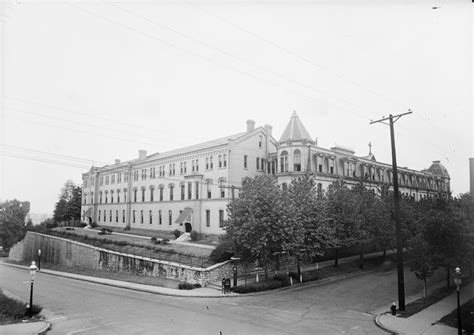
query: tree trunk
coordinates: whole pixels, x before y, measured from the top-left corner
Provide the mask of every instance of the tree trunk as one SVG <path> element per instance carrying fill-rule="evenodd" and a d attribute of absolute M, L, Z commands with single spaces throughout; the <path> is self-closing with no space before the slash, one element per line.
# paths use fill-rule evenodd
<path fill-rule="evenodd" d="M 338 266 L 338 262 L 339 250 L 337 247 L 335 250 L 335 261 L 334 266 L 336 267 Z"/>
<path fill-rule="evenodd" d="M 424 289 L 424 299 L 426 299 L 427 295 L 427 282 L 426 278 L 423 279 Z"/>
<path fill-rule="evenodd" d="M 362 248 L 360 249 L 359 258 L 359 268 L 363 270 L 364 268 L 364 253 Z"/>
<path fill-rule="evenodd" d="M 447 289 L 451 288 L 450 287 L 450 266 L 448 265 L 446 266 L 446 270 L 447 278 L 446 276 L 447 284 Z"/>
<path fill-rule="evenodd" d="M 382 262 L 384 262 L 386 258 L 386 248 L 384 248 L 382 258 Z"/>

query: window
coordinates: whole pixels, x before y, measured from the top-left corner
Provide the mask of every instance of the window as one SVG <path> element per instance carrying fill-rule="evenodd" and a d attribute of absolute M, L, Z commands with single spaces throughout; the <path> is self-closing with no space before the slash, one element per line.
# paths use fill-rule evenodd
<path fill-rule="evenodd" d="M 210 210 L 206 210 L 206 227 L 210 227 Z"/>
<path fill-rule="evenodd" d="M 284 172 L 288 172 L 288 155 L 287 151 L 283 151 L 280 156 L 280 172 L 282 173 Z"/>
<path fill-rule="evenodd" d="M 119 190 L 117 190 L 117 203 L 120 203 L 120 195 L 121 191 Z"/>
<path fill-rule="evenodd" d="M 227 156 L 225 153 L 223 156 L 223 167 L 226 167 L 227 165 Z"/>
<path fill-rule="evenodd" d="M 102 192 L 99 192 L 99 203 L 102 204 Z"/>
<path fill-rule="evenodd" d="M 118 215 L 118 210 L 116 210 L 115 217 L 116 221 L 115 219 L 115 222 L 118 223 L 118 219 L 119 213 Z"/>
<path fill-rule="evenodd" d="M 108 191 L 105 191 L 105 202 L 107 205 L 108 201 Z"/>
<path fill-rule="evenodd" d="M 221 227 L 221 229 L 224 225 L 224 210 L 219 210 L 219 227 Z"/>
<path fill-rule="evenodd" d="M 137 189 L 134 189 L 134 202 L 137 202 Z"/>
<path fill-rule="evenodd" d="M 301 171 L 301 153 L 299 149 L 297 149 L 293 152 L 294 166 L 294 171 Z"/>
<path fill-rule="evenodd" d="M 181 200 L 185 200 L 185 184 L 183 184 L 185 183 L 181 184 L 180 188 L 181 190 Z"/>
<path fill-rule="evenodd" d="M 192 172 L 196 171 L 195 170 L 195 162 L 196 161 L 192 160 Z"/>
<path fill-rule="evenodd" d="M 125 215 L 126 211 L 124 210 L 122 210 L 122 223 L 125 223 Z"/>
<path fill-rule="evenodd" d="M 318 172 L 323 172 L 323 165 L 322 164 L 318 164 Z"/>
<path fill-rule="evenodd" d="M 331 159 L 329 161 L 329 170 L 330 174 L 334 174 L 334 161 L 335 160 Z"/>
<path fill-rule="evenodd" d="M 117 176 L 117 184 L 121 183 L 122 174 L 120 173 L 118 173 Z"/>
<path fill-rule="evenodd" d="M 158 212 L 158 224 L 161 225 L 162 225 L 162 212 L 160 209 Z"/>
<path fill-rule="evenodd" d="M 206 170 L 209 170 L 209 157 L 206 157 Z"/>
<path fill-rule="evenodd" d="M 108 185 L 109 183 L 109 176 L 106 176 L 105 181 L 105 185 Z"/>
<path fill-rule="evenodd" d="M 110 192 L 111 197 L 110 198 L 111 201 L 109 202 L 113 203 L 114 202 L 113 195 L 114 197 L 114 192 L 112 189 Z"/>
<path fill-rule="evenodd" d="M 153 202 L 154 200 L 154 187 L 151 187 L 150 190 L 150 202 Z"/>
<path fill-rule="evenodd" d="M 192 198 L 192 183 L 190 182 L 188 182 L 188 200 L 191 200 Z"/>
<path fill-rule="evenodd" d="M 212 171 L 213 167 L 213 158 L 211 155 L 210 160 L 210 168 Z"/>
<path fill-rule="evenodd" d="M 259 148 L 262 148 L 262 137 L 260 134 L 259 139 Z"/>
<path fill-rule="evenodd" d="M 132 213 L 133 214 L 132 221 L 134 224 L 136 221 L 136 212 L 134 209 Z"/>
<path fill-rule="evenodd" d="M 184 165 L 184 172 L 186 175 L 187 172 L 187 167 L 186 166 L 187 164 L 185 160 Z"/>
<path fill-rule="evenodd" d="M 142 188 L 141 191 L 141 201 L 144 202 L 145 202 L 145 188 Z"/>
<path fill-rule="evenodd" d="M 180 162 L 180 174 L 183 174 L 183 162 Z"/>
<path fill-rule="evenodd" d="M 102 187 L 104 180 L 103 176 L 100 176 L 99 183 L 100 187 L 101 185 Z"/>
<path fill-rule="evenodd" d="M 111 184 L 115 184 L 115 175 L 114 173 L 111 177 Z"/>
<path fill-rule="evenodd" d="M 152 219 L 152 210 L 149 210 L 149 224 L 152 224 L 153 220 Z"/>
<path fill-rule="evenodd" d="M 197 180 L 195 183 L 195 199 L 199 199 L 199 183 Z"/>
<path fill-rule="evenodd" d="M 125 172 L 124 175 L 124 182 L 128 182 L 129 178 L 129 176 L 127 172 Z"/>
<path fill-rule="evenodd" d="M 260 159 L 258 156 L 256 159 L 256 169 L 259 170 L 260 168 Z"/>
<path fill-rule="evenodd" d="M 197 158 L 195 162 L 196 166 L 196 172 L 200 171 L 199 170 L 199 161 Z"/>
<path fill-rule="evenodd" d="M 88 186 L 88 180 L 86 180 L 88 179 L 84 180 L 84 188 L 87 188 Z"/>
<path fill-rule="evenodd" d="M 170 192 L 169 198 L 170 196 L 170 201 L 173 201 L 174 199 L 174 184 L 170 184 L 169 186 Z"/>
<path fill-rule="evenodd" d="M 94 192 L 91 192 L 90 197 L 90 203 L 93 204 L 94 204 Z"/>
<path fill-rule="evenodd" d="M 127 202 L 127 189 L 124 189 L 124 202 Z"/>
<path fill-rule="evenodd" d="M 101 210 L 99 210 L 98 213 L 98 221 L 102 220 L 101 219 Z"/>
<path fill-rule="evenodd" d="M 207 198 L 210 199 L 211 197 L 211 184 L 209 181 L 207 184 Z"/>
<path fill-rule="evenodd" d="M 225 198 L 225 189 L 223 188 L 224 184 L 223 186 L 223 181 L 221 181 L 220 186 L 220 192 L 221 198 Z"/>
<path fill-rule="evenodd" d="M 172 210 L 169 210 L 169 214 L 168 212 L 169 216 L 169 224 L 171 227 L 172 223 Z"/>
<path fill-rule="evenodd" d="M 222 155 L 219 155 L 218 158 L 218 167 L 221 168 L 222 166 Z"/>
<path fill-rule="evenodd" d="M 246 155 L 244 155 L 244 168 L 247 169 L 248 165 L 247 167 L 247 162 L 248 156 Z"/>
<path fill-rule="evenodd" d="M 106 222 L 106 210 L 104 210 L 104 222 Z"/>
<path fill-rule="evenodd" d="M 144 223 L 144 219 L 143 210 L 140 211 L 141 217 L 141 222 L 139 223 L 143 224 Z"/>
<path fill-rule="evenodd" d="M 159 193 L 159 201 L 163 201 L 163 186 L 160 186 Z"/>
<path fill-rule="evenodd" d="M 134 170 L 134 181 L 138 181 L 138 177 L 139 173 L 138 175 L 138 170 Z"/>
<path fill-rule="evenodd" d="M 146 180 L 147 172 L 147 170 L 146 169 L 142 169 L 141 178 L 142 180 Z"/>
<path fill-rule="evenodd" d="M 156 176 L 155 171 L 155 167 L 151 168 L 150 169 L 150 176 L 151 178 L 155 178 Z"/>

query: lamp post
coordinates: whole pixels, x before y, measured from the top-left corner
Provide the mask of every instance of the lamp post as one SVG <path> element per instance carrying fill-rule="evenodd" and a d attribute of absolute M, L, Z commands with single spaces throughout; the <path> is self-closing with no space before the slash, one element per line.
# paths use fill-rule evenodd
<path fill-rule="evenodd" d="M 232 261 L 233 265 L 233 287 L 236 287 L 237 285 L 237 274 L 238 276 L 237 269 L 237 262 L 240 261 L 240 258 L 235 257 L 231 257 L 230 260 Z"/>
<path fill-rule="evenodd" d="M 28 312 L 30 319 L 32 315 L 33 297 L 33 288 L 34 280 L 36 273 L 36 272 L 38 269 L 35 262 L 33 260 L 30 266 L 30 275 L 31 279 L 30 284 L 31 282 L 30 297 L 29 308 Z"/>
<path fill-rule="evenodd" d="M 40 271 L 41 259 L 41 249 L 38 249 L 38 271 Z"/>
<path fill-rule="evenodd" d="M 461 313 L 460 300 L 460 286 L 462 282 L 462 278 L 461 269 L 458 267 L 456 267 L 454 275 L 454 283 L 456 284 L 457 288 L 456 287 L 457 293 L 457 308 L 458 328 L 458 335 L 462 335 Z"/>

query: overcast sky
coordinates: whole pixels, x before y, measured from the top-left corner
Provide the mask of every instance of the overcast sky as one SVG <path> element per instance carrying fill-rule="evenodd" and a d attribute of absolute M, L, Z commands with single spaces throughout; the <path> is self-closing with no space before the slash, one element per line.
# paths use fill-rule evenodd
<path fill-rule="evenodd" d="M 428 168 L 433 160 L 439 160 L 449 170 L 453 195 L 469 191 L 468 158 L 473 156 L 472 119 L 472 10 L 470 1 L 192 1 L 87 1 L 4 1 L 1 13 L 1 79 L 0 198 L 31 201 L 31 212 L 52 214 L 60 189 L 68 179 L 81 184 L 81 175 L 93 164 L 97 166 L 138 157 L 138 149 L 146 149 L 148 153 L 161 152 L 245 131 L 247 118 L 255 120 L 257 126 L 272 124 L 274 137 L 278 140 L 294 109 L 312 137 L 317 137 L 319 146 L 330 148 L 336 144 L 353 148 L 357 155 L 367 155 L 369 140 L 377 161 L 391 163 L 389 127 L 381 124 L 369 125 L 369 120 L 413 110 L 413 114 L 401 118 L 396 124 L 398 165 L 416 169 Z"/>

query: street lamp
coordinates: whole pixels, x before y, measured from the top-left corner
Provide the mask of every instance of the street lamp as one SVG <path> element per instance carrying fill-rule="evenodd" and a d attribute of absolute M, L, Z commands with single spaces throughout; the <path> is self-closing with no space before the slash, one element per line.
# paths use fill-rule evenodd
<path fill-rule="evenodd" d="M 38 249 L 38 271 L 40 270 L 41 260 L 41 249 Z"/>
<path fill-rule="evenodd" d="M 237 262 L 240 261 L 240 258 L 236 257 L 231 257 L 230 259 L 233 264 L 233 287 L 236 287 L 237 285 Z"/>
<path fill-rule="evenodd" d="M 461 269 L 458 267 L 455 268 L 454 277 L 454 283 L 456 284 L 457 288 L 457 308 L 458 328 L 458 335 L 462 334 L 461 316 L 460 297 L 460 286 L 462 282 L 462 278 Z"/>
<path fill-rule="evenodd" d="M 38 269 L 35 262 L 33 260 L 30 266 L 30 275 L 31 279 L 30 284 L 31 282 L 30 296 L 29 311 L 28 311 L 30 319 L 32 315 L 33 297 L 33 285 L 35 276 Z"/>

